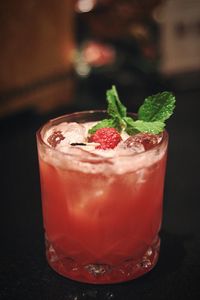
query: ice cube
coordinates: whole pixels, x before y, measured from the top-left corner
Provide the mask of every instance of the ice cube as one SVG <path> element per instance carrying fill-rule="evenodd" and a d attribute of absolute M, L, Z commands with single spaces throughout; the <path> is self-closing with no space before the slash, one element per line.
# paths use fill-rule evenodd
<path fill-rule="evenodd" d="M 64 122 L 54 127 L 49 131 L 49 135 L 47 139 L 47 142 L 53 147 L 57 149 L 59 149 L 74 143 L 84 143 L 86 140 L 87 134 L 86 129 L 82 125 L 75 122 L 69 123 Z"/>
<path fill-rule="evenodd" d="M 70 123 L 64 128 L 63 133 L 64 136 L 66 141 L 68 144 L 75 143 L 84 143 L 86 139 L 86 133 L 87 135 L 85 128 L 80 124 L 73 122 L 71 123 Z"/>
<path fill-rule="evenodd" d="M 120 142 L 116 148 L 117 153 L 121 155 L 125 154 L 124 155 L 132 153 L 132 154 L 136 153 L 140 153 L 145 151 L 145 149 L 142 143 L 137 142 L 132 140 L 130 136 L 127 140 Z"/>
<path fill-rule="evenodd" d="M 160 136 L 162 135 L 158 135 L 146 133 L 138 133 L 138 134 L 131 136 L 124 142 L 128 148 L 133 148 L 137 150 L 137 148 L 140 149 L 141 145 L 143 146 L 144 150 L 148 150 L 152 148 L 159 143 L 162 137 Z"/>

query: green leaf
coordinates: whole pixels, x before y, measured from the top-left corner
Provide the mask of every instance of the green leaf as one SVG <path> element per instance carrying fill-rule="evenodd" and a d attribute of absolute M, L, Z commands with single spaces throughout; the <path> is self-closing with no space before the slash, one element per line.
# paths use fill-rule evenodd
<path fill-rule="evenodd" d="M 119 120 L 124 117 L 126 117 L 126 107 L 122 104 L 120 100 L 115 86 L 112 86 L 112 89 L 108 90 L 106 94 L 107 96 L 108 107 L 107 110 L 108 114 L 113 118 L 118 118 Z"/>
<path fill-rule="evenodd" d="M 112 127 L 118 129 L 120 132 L 120 126 L 117 120 L 115 119 L 103 119 L 103 120 L 99 122 L 94 126 L 90 129 L 89 129 L 88 133 L 91 134 L 95 133 L 98 129 L 103 128 Z"/>
<path fill-rule="evenodd" d="M 172 114 L 175 107 L 175 98 L 172 93 L 168 92 L 164 92 L 154 95 L 150 96 L 146 98 L 143 104 L 139 109 L 138 114 L 138 119 L 141 120 L 149 122 L 156 121 L 161 121 L 163 122 L 169 118 Z"/>
<path fill-rule="evenodd" d="M 125 131 L 130 135 L 132 135 L 137 133 L 140 132 L 136 129 L 135 128 L 134 126 L 135 122 L 131 117 L 126 117 L 122 120 L 124 120 L 126 125 L 125 127 Z"/>
<path fill-rule="evenodd" d="M 159 134 L 160 133 L 164 130 L 165 124 L 164 122 L 160 121 L 147 122 L 142 120 L 138 120 L 134 122 L 134 130 L 136 130 L 140 132 L 155 134 Z"/>
<path fill-rule="evenodd" d="M 142 120 L 138 120 L 134 121 L 131 117 L 127 117 L 123 119 L 126 123 L 126 132 L 130 135 L 137 134 L 138 132 L 142 132 L 154 134 L 157 134 L 163 131 L 165 126 L 165 125 L 162 121 L 158 121 L 148 122 Z"/>
<path fill-rule="evenodd" d="M 127 111 L 126 107 L 122 104 L 120 100 L 115 86 L 111 86 L 113 87 L 107 91 L 107 99 L 108 105 L 107 112 L 111 119 L 105 119 L 101 121 L 94 126 L 89 130 L 89 134 L 93 134 L 100 128 L 112 127 L 116 129 L 120 132 L 124 129 L 129 135 L 137 134 L 139 132 L 149 133 L 153 134 L 157 134 L 161 133 L 164 129 L 165 125 L 165 121 L 171 116 L 175 107 L 175 98 L 172 93 L 168 92 L 164 92 L 154 95 L 150 96 L 146 98 L 143 104 L 138 111 L 138 120 L 135 120 L 130 117 L 127 117 Z"/>

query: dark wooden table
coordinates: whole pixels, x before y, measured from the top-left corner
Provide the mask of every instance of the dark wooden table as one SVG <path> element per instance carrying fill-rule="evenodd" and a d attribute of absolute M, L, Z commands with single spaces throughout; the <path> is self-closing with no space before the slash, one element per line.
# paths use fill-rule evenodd
<path fill-rule="evenodd" d="M 200 286 L 199 282 L 200 266 L 200 136 L 200 90 L 185 91 L 174 91 L 177 98 L 177 106 L 175 115 L 168 123 L 168 129 L 170 136 L 170 142 L 164 201 L 161 249 L 160 258 L 156 267 L 148 274 L 136 280 L 121 284 L 99 286 L 77 283 L 57 275 L 47 264 L 45 259 L 41 205 L 35 133 L 39 126 L 50 117 L 60 113 L 64 113 L 64 110 L 47 115 L 40 116 L 31 112 L 27 112 L 1 121 L 0 153 L 1 181 L 0 236 L 0 300 L 24 299 L 51 300 L 88 300 L 92 299 L 107 300 L 157 299 L 162 300 L 168 299 L 172 300 L 183 299 L 200 299 Z M 77 100 L 74 107 L 66 107 L 65 112 L 82 109 Z"/>

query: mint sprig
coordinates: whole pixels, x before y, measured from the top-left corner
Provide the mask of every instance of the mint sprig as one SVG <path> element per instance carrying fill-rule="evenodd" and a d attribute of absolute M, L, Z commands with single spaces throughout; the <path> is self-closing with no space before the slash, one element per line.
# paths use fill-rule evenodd
<path fill-rule="evenodd" d="M 165 122 L 173 113 L 175 106 L 175 98 L 172 93 L 168 92 L 164 92 L 153 95 L 146 98 L 143 103 L 140 107 L 138 111 L 138 118 L 139 119 L 135 120 L 127 115 L 127 110 L 120 100 L 115 86 L 108 90 L 106 94 L 108 103 L 107 112 L 111 119 L 105 119 L 99 122 L 89 130 L 89 134 L 95 133 L 98 129 L 108 127 L 115 127 L 120 133 L 123 129 L 130 135 L 132 135 L 141 132 L 155 134 L 159 134 L 164 130 L 165 126 Z"/>
<path fill-rule="evenodd" d="M 149 122 L 150 121 L 161 121 L 165 122 L 171 115 L 172 114 L 175 107 L 175 97 L 169 92 L 164 91 L 166 92 L 159 93 L 155 95 L 150 96 L 144 100 L 144 102 L 139 109 L 138 114 L 138 118 L 141 120 Z"/>
<path fill-rule="evenodd" d="M 126 117 L 127 113 L 127 111 L 126 107 L 122 104 L 120 100 L 115 86 L 112 86 L 112 89 L 111 89 L 106 92 L 108 105 L 107 111 L 110 116 L 114 118 L 118 118 L 120 119 Z"/>
<path fill-rule="evenodd" d="M 130 135 L 136 134 L 140 132 L 152 133 L 153 134 L 158 134 L 164 130 L 165 124 L 161 121 L 147 122 L 142 120 L 138 120 L 134 121 L 131 117 L 127 117 L 125 118 L 126 124 L 126 132 Z"/>
<path fill-rule="evenodd" d="M 110 127 L 115 128 L 120 132 L 123 128 L 127 127 L 124 120 L 124 116 L 125 118 L 127 114 L 126 108 L 121 102 L 120 100 L 115 86 L 112 86 L 112 89 L 108 90 L 106 94 L 107 96 L 107 104 L 108 102 L 107 112 L 110 117 L 110 119 L 104 119 L 91 128 L 88 132 L 91 134 L 95 133 L 98 129 L 103 128 Z"/>

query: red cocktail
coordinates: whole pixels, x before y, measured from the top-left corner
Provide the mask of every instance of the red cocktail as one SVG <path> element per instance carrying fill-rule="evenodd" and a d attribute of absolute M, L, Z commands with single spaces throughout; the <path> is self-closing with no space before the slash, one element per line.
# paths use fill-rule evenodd
<path fill-rule="evenodd" d="M 158 234 L 160 229 L 162 217 L 162 203 L 165 171 L 168 136 L 165 130 L 160 137 L 159 142 L 148 150 L 137 153 L 120 149 L 117 155 L 111 154 L 104 156 L 97 152 L 86 149 L 81 144 L 76 147 L 71 147 L 66 153 L 50 146 L 45 140 L 45 133 L 59 124 L 74 122 L 81 124 L 86 122 L 97 121 L 105 117 L 105 113 L 92 111 L 67 115 L 50 121 L 43 128 L 38 131 L 37 136 L 41 183 L 44 225 L 46 242 L 46 252 L 48 261 L 51 267 L 60 274 L 75 280 L 91 283 L 110 283 L 126 281 L 142 275 L 152 269 L 158 260 L 160 242 Z"/>

